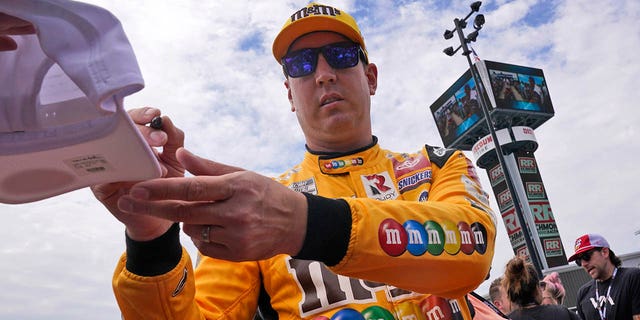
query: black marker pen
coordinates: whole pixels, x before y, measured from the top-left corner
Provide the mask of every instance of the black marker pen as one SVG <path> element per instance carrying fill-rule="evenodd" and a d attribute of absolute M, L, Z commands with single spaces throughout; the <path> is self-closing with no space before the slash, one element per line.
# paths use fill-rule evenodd
<path fill-rule="evenodd" d="M 161 116 L 157 116 L 153 118 L 150 123 L 150 127 L 156 129 L 162 129 L 162 120 Z"/>

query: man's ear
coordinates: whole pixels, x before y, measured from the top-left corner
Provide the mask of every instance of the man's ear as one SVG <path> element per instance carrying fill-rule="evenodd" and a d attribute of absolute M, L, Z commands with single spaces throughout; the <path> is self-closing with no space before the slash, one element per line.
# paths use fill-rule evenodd
<path fill-rule="evenodd" d="M 375 93 L 377 89 L 377 78 L 378 74 L 377 67 L 374 63 L 370 63 L 366 65 L 365 74 L 367 78 L 367 79 L 370 95 L 375 95 Z"/>
<path fill-rule="evenodd" d="M 284 84 L 284 85 L 287 90 L 287 96 L 291 106 L 291 111 L 294 112 L 295 112 L 295 106 L 294 106 L 292 94 L 290 86 L 289 79 L 285 79 Z"/>

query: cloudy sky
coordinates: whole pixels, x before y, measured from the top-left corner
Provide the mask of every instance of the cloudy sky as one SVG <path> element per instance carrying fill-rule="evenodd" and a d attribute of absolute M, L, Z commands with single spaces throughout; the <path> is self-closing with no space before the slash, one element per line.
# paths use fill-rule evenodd
<path fill-rule="evenodd" d="M 566 251 L 572 251 L 574 238 L 588 232 L 602 233 L 618 255 L 640 250 L 640 237 L 633 233 L 640 229 L 638 190 L 640 145 L 639 108 L 633 105 L 640 65 L 637 60 L 640 49 L 640 2 L 633 0 L 514 0 L 484 1 L 481 11 L 487 20 L 474 47 L 480 58 L 544 69 L 556 115 L 534 132 L 540 145 L 535 154 Z M 274 176 L 299 161 L 305 145 L 294 115 L 290 112 L 280 68 L 271 55 L 271 42 L 289 14 L 308 3 L 303 0 L 271 1 L 220 0 L 216 1 L 131 1 L 97 0 L 89 2 L 105 7 L 120 18 L 134 48 L 146 82 L 146 88 L 125 100 L 127 108 L 148 105 L 159 107 L 187 132 L 186 147 L 199 155 Z M 0 234 L 0 273 L 4 276 L 0 299 L 0 319 L 120 319 L 109 283 L 116 260 L 124 249 L 123 227 L 95 201 L 87 188 L 49 199 L 22 205 L 0 205 L 3 221 Z M 396 151 L 416 151 L 422 144 L 443 145 L 427 107 L 469 67 L 464 56 L 447 57 L 441 50 L 457 42 L 443 39 L 443 30 L 453 28 L 453 18 L 466 16 L 471 1 L 383 1 L 326 1 L 355 15 L 365 36 L 371 61 L 379 66 L 379 86 L 373 101 L 373 128 L 383 147 Z M 502 273 L 505 263 L 513 255 L 503 222 L 499 221 L 494 269 Z M 481 171 L 483 186 L 490 188 L 485 171 Z M 487 282 L 478 291 L 486 294 Z"/>

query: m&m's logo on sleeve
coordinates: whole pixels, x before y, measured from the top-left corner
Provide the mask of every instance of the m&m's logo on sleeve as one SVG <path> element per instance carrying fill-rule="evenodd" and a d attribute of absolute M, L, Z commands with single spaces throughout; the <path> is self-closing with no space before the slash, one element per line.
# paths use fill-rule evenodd
<path fill-rule="evenodd" d="M 396 257 L 401 255 L 406 251 L 415 256 L 420 256 L 426 253 L 436 256 L 440 255 L 444 252 L 450 255 L 455 255 L 461 252 L 470 256 L 474 251 L 482 254 L 486 253 L 487 246 L 487 230 L 485 226 L 480 223 L 476 222 L 470 225 L 463 221 L 456 223 L 449 221 L 436 222 L 431 220 L 421 223 L 415 220 L 408 220 L 402 224 L 393 219 L 389 218 L 382 221 L 378 229 L 378 236 L 379 244 L 383 251 L 390 256 Z"/>

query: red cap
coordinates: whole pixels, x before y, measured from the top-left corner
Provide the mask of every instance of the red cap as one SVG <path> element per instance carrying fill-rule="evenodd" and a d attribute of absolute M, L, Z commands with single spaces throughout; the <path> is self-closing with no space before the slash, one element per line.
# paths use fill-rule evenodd
<path fill-rule="evenodd" d="M 574 249 L 575 247 L 575 253 L 567 260 L 570 262 L 576 259 L 581 254 L 594 248 L 609 248 L 609 245 L 606 239 L 600 235 L 596 234 L 586 234 L 576 239 Z"/>

